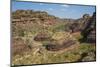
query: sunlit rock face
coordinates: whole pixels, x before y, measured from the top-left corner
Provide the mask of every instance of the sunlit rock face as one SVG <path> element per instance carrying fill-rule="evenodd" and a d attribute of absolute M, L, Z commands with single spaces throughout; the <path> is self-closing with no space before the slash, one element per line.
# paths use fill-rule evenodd
<path fill-rule="evenodd" d="M 86 39 L 86 41 L 91 43 L 95 43 L 96 39 L 96 13 L 94 12 L 92 17 L 91 18 L 82 32 L 82 34 L 84 38 L 85 41 Z"/>

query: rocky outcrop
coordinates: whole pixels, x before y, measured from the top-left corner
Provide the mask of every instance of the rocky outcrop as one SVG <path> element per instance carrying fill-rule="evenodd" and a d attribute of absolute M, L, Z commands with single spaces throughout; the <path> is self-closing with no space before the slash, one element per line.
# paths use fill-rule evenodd
<path fill-rule="evenodd" d="M 82 32 L 83 38 L 84 40 L 91 43 L 95 43 L 96 41 L 96 13 L 94 12 L 92 17 L 89 21 L 86 26 L 83 30 Z"/>
<path fill-rule="evenodd" d="M 35 41 L 42 41 L 49 40 L 50 39 L 50 35 L 46 33 L 40 32 L 42 33 L 38 33 L 34 38 Z"/>
<path fill-rule="evenodd" d="M 44 11 L 40 11 L 26 10 L 18 10 L 12 13 L 12 19 L 13 17 L 12 22 L 14 23 L 18 22 L 17 23 L 19 22 L 24 23 L 24 20 L 27 24 L 27 21 L 32 22 L 36 22 L 34 21 L 40 20 L 41 22 L 42 23 L 48 20 L 49 20 L 53 19 L 52 20 L 57 19 L 57 17 L 50 15 L 46 12 Z"/>
<path fill-rule="evenodd" d="M 66 25 L 66 31 L 70 31 L 72 33 L 79 32 L 80 31 L 81 32 L 85 27 L 89 21 L 91 17 L 87 14 L 84 14 L 82 18 L 76 19 L 72 21 L 74 22 L 68 22 L 70 23 Z"/>
<path fill-rule="evenodd" d="M 54 44 L 52 43 L 48 43 L 50 44 L 46 45 L 46 49 L 52 51 L 57 51 L 65 49 L 70 47 L 71 46 L 76 44 L 76 41 L 70 40 L 66 40 L 68 41 L 65 41 L 61 44 L 57 43 L 59 44 L 56 43 Z"/>
<path fill-rule="evenodd" d="M 78 43 L 70 34 L 71 33 L 65 32 L 59 32 L 55 33 L 52 37 L 52 41 L 49 41 L 51 42 L 46 45 L 46 49 L 52 51 L 57 51 L 69 48 L 74 45 L 76 45 L 77 47 Z"/>
<path fill-rule="evenodd" d="M 81 33 L 83 37 L 83 39 L 81 40 L 89 42 L 91 43 L 91 42 L 95 43 L 96 39 L 96 14 L 94 11 L 93 16 L 89 16 L 88 14 L 84 14 L 83 17 L 75 20 L 71 23 L 69 21 L 69 24 L 66 24 L 65 28 L 66 26 L 66 31 L 73 33 L 77 32 L 81 32 Z"/>
<path fill-rule="evenodd" d="M 72 23 L 69 27 L 70 32 L 72 33 L 77 32 L 81 30 L 80 28 L 80 24 L 76 22 Z"/>

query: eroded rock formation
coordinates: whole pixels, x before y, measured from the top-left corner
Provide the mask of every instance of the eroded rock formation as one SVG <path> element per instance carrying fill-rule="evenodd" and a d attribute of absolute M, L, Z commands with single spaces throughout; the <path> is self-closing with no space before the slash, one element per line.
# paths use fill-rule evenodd
<path fill-rule="evenodd" d="M 92 17 L 89 21 L 84 29 L 83 28 L 82 34 L 84 38 L 84 40 L 91 43 L 95 43 L 96 41 L 96 13 L 94 12 Z"/>
<path fill-rule="evenodd" d="M 52 40 L 54 41 L 49 41 L 51 42 L 46 45 L 46 49 L 52 51 L 57 51 L 69 48 L 74 45 L 78 46 L 78 42 L 69 34 L 71 33 L 65 32 L 59 32 L 55 33 L 52 37 Z"/>

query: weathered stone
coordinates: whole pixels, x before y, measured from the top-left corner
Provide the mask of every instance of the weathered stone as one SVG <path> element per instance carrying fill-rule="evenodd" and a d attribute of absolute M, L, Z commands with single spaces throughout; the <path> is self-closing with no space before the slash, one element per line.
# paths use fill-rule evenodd
<path fill-rule="evenodd" d="M 68 22 L 70 23 L 66 24 L 66 31 L 70 31 L 72 33 L 79 32 L 80 30 L 80 32 L 85 28 L 91 17 L 87 14 L 84 14 L 82 18 L 76 19 L 72 21 L 74 22 Z"/>
<path fill-rule="evenodd" d="M 96 41 L 96 13 L 94 13 L 92 17 L 89 21 L 86 26 L 82 32 L 82 34 L 84 38 L 84 40 L 88 41 L 86 42 L 95 43 Z"/>
<path fill-rule="evenodd" d="M 46 33 L 40 33 L 38 34 L 34 37 L 35 42 L 36 41 L 42 41 L 50 39 L 50 35 L 49 35 Z"/>
<path fill-rule="evenodd" d="M 46 49 L 51 51 L 55 51 L 62 50 L 68 48 L 73 45 L 78 45 L 78 42 L 76 41 L 75 40 L 71 35 L 70 33 L 66 32 L 59 32 L 55 33 L 52 37 L 52 39 L 55 41 L 52 41 L 46 45 Z"/>
<path fill-rule="evenodd" d="M 70 47 L 71 46 L 76 44 L 76 41 L 70 40 L 63 42 L 63 44 L 58 44 L 60 43 L 55 44 L 51 44 L 53 43 L 46 45 L 46 49 L 52 51 L 57 51 L 65 49 Z"/>

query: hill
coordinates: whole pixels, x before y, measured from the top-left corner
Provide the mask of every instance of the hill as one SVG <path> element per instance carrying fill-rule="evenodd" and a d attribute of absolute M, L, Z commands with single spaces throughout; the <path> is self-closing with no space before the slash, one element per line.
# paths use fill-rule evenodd
<path fill-rule="evenodd" d="M 89 16 L 89 14 L 84 14 L 83 17 L 81 17 L 78 19 L 61 18 L 51 15 L 44 11 L 23 10 L 17 10 L 13 12 L 12 13 L 12 20 L 11 24 L 12 28 L 12 64 L 17 65 L 35 64 L 53 63 L 67 62 L 71 62 L 88 61 L 95 61 L 96 59 L 96 48 L 95 41 L 96 31 L 95 27 L 96 21 L 96 16 L 94 12 L 93 16 Z M 90 39 L 94 40 L 92 44 L 91 42 Z M 84 40 L 88 40 L 90 42 L 88 42 Z"/>

